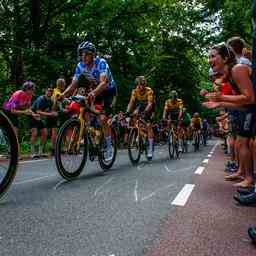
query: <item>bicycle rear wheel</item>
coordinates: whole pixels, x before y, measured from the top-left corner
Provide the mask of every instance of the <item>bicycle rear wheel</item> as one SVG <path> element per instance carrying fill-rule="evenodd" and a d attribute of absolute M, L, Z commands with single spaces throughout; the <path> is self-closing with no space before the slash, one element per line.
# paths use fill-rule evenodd
<path fill-rule="evenodd" d="M 198 131 L 196 131 L 194 135 L 194 152 L 195 152 L 199 150 L 200 141 L 200 137 L 198 136 L 200 136 Z"/>
<path fill-rule="evenodd" d="M 70 119 L 65 122 L 60 129 L 57 138 L 55 150 L 55 160 L 58 171 L 63 178 L 67 180 L 72 180 L 78 177 L 82 172 L 86 162 L 87 158 L 87 136 L 82 137 L 81 141 L 77 141 L 79 140 L 80 124 L 79 120 L 75 119 Z"/>
<path fill-rule="evenodd" d="M 142 147 L 142 142 L 138 133 L 138 129 L 134 128 L 132 129 L 131 130 L 128 139 L 128 153 L 130 160 L 134 166 L 135 165 L 138 164 L 139 161 L 141 156 L 142 150 L 141 145 Z"/>
<path fill-rule="evenodd" d="M 107 160 L 107 153 L 108 155 L 107 149 L 106 140 L 102 133 L 100 145 L 99 154 L 98 156 L 99 162 L 100 165 L 103 170 L 107 170 L 111 168 L 113 165 L 115 161 L 117 152 L 117 138 L 115 130 L 112 127 L 111 132 L 111 146 L 112 156 L 110 160 Z"/>
<path fill-rule="evenodd" d="M 19 151 L 18 141 L 14 130 L 12 125 L 7 117 L 2 113 L 0 113 L 0 198 L 7 192 L 9 187 L 12 183 L 15 177 L 17 169 L 18 161 L 18 149 Z"/>
<path fill-rule="evenodd" d="M 171 132 L 170 132 L 168 140 L 168 144 L 169 154 L 170 159 L 173 159 L 175 155 L 175 150 L 174 139 L 175 141 L 174 136 L 175 135 Z"/>

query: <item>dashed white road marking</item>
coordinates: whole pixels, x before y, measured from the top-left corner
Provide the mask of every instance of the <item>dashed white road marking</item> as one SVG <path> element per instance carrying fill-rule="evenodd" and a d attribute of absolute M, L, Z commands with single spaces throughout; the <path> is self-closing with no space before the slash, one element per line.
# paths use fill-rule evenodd
<path fill-rule="evenodd" d="M 195 174 L 201 175 L 203 172 L 205 168 L 206 167 L 200 166 L 196 169 Z"/>
<path fill-rule="evenodd" d="M 209 161 L 209 159 L 204 159 L 202 163 L 207 164 Z"/>
<path fill-rule="evenodd" d="M 179 193 L 174 200 L 173 200 L 171 204 L 173 205 L 180 206 L 185 206 L 185 205 L 187 202 L 195 186 L 194 184 L 186 184 Z"/>
<path fill-rule="evenodd" d="M 212 156 L 212 154 L 208 154 L 208 156 L 206 157 L 211 158 Z"/>
<path fill-rule="evenodd" d="M 30 179 L 31 180 L 26 180 L 18 182 L 15 182 L 12 184 L 17 185 L 28 183 L 35 181 L 37 181 L 45 179 L 52 177 L 54 177 L 57 175 L 47 175 L 49 176 L 44 176 L 36 178 Z"/>
<path fill-rule="evenodd" d="M 171 187 L 175 185 L 173 184 L 169 184 L 169 185 L 159 189 L 153 192 L 147 196 L 143 198 L 142 198 L 141 202 L 142 201 L 146 200 L 152 197 L 158 193 L 159 192 L 166 189 Z"/>
<path fill-rule="evenodd" d="M 136 180 L 136 182 L 134 192 L 135 202 L 139 201 L 138 200 L 138 195 L 137 191 L 138 187 L 138 180 Z"/>
<path fill-rule="evenodd" d="M 112 178 L 114 177 L 110 178 L 99 187 L 97 187 L 99 188 L 95 190 L 94 195 L 95 196 L 97 196 L 97 193 L 105 186 L 111 182 L 114 178 Z"/>

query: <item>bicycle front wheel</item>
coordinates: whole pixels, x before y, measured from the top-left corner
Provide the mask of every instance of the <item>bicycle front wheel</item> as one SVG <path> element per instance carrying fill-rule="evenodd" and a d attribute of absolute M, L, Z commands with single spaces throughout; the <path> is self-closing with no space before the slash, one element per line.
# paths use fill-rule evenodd
<path fill-rule="evenodd" d="M 134 128 L 132 129 L 131 130 L 128 139 L 128 153 L 131 163 L 134 165 L 138 164 L 139 161 L 141 156 L 142 150 L 141 145 L 142 147 L 142 143 L 140 137 L 138 133 L 138 129 Z"/>
<path fill-rule="evenodd" d="M 72 180 L 78 177 L 82 172 L 86 162 L 87 158 L 87 136 L 79 137 L 81 126 L 79 120 L 75 119 L 70 119 L 65 122 L 60 129 L 57 138 L 55 149 L 55 160 L 58 171 L 63 178 L 67 180 Z"/>
<path fill-rule="evenodd" d="M 17 169 L 18 161 L 18 148 L 19 150 L 18 142 L 14 129 L 7 117 L 2 113 L 0 115 L 0 197 L 1 197 L 7 192 L 9 187 L 12 183 L 15 177 Z"/>
<path fill-rule="evenodd" d="M 170 131 L 168 142 L 169 155 L 170 159 L 173 159 L 175 155 L 175 146 L 174 142 L 175 144 L 174 134 L 171 132 Z"/>
<path fill-rule="evenodd" d="M 113 165 L 115 161 L 117 152 L 117 137 L 114 129 L 112 127 L 111 132 L 111 145 L 109 149 L 107 147 L 106 140 L 102 133 L 100 145 L 99 153 L 98 160 L 99 158 L 99 163 L 100 165 L 103 170 L 107 170 L 111 168 Z M 109 155 L 110 154 L 112 155 Z"/>

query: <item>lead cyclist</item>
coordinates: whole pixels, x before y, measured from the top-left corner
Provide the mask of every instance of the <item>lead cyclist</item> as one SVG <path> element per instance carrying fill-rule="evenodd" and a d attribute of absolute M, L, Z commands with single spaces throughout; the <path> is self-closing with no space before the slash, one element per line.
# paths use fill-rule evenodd
<path fill-rule="evenodd" d="M 110 115 L 112 111 L 113 101 L 117 94 L 116 84 L 113 78 L 110 68 L 105 59 L 96 56 L 96 48 L 93 43 L 88 41 L 84 41 L 78 46 L 77 50 L 80 61 L 77 65 L 75 71 L 71 84 L 67 88 L 62 94 L 62 98 L 66 97 L 70 95 L 74 92 L 76 88 L 80 86 L 80 79 L 84 73 L 87 78 L 89 73 L 94 79 L 95 87 L 89 92 L 88 96 L 88 100 L 94 104 L 101 105 L 103 111 L 104 109 L 104 114 L 100 115 L 100 120 L 102 125 L 107 148 L 106 151 L 106 161 L 111 160 L 113 154 L 112 150 L 111 131 L 108 120 L 109 120 L 108 116 Z"/>

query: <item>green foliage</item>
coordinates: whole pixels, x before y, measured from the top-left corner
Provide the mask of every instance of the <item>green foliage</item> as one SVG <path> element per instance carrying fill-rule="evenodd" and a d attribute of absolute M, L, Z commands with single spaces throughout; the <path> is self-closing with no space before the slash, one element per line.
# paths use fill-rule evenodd
<path fill-rule="evenodd" d="M 69 82 L 72 76 L 77 60 L 76 48 L 79 42 L 86 39 L 95 42 L 100 56 L 106 56 L 118 86 L 119 95 L 117 105 L 117 110 L 126 108 L 133 85 L 134 78 L 138 75 L 145 74 L 156 93 L 157 103 L 157 115 L 161 116 L 164 101 L 171 89 L 177 89 L 190 111 L 203 111 L 201 104 L 202 99 L 197 95 L 202 87 L 209 87 L 207 80 L 208 67 L 205 49 L 214 41 L 236 35 L 242 35 L 249 43 L 250 39 L 250 1 L 238 0 L 212 1 L 200 0 L 189 1 L 171 0 L 108 0 L 104 1 L 98 0 L 41 0 L 19 0 L 15 1 L 5 0 L 0 3 L 0 86 L 1 100 L 7 97 L 13 89 L 18 88 L 24 79 L 30 79 L 36 82 L 39 95 L 47 84 L 54 84 L 58 77 L 63 77 Z M 209 18 L 216 13 L 221 14 L 222 33 L 217 35 L 212 33 L 211 26 L 213 21 Z"/>

